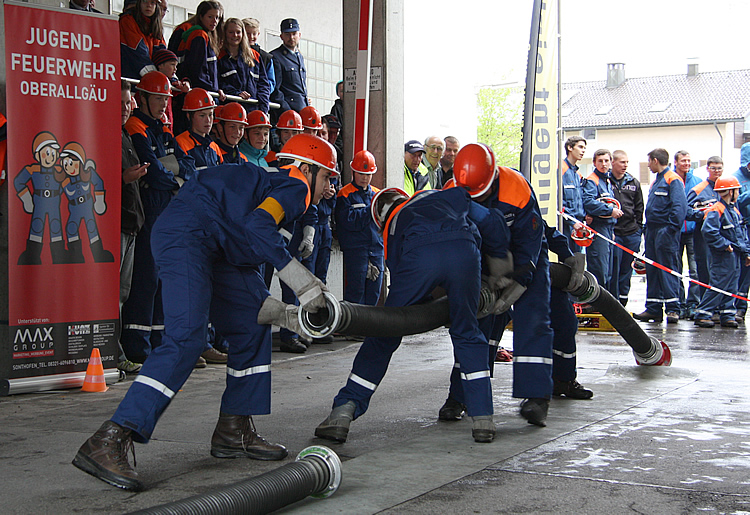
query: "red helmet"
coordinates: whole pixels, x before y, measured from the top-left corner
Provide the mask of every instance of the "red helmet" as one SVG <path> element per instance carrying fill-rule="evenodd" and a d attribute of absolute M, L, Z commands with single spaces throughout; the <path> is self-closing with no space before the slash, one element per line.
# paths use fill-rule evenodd
<path fill-rule="evenodd" d="M 646 273 L 646 266 L 645 262 L 640 259 L 637 258 L 632 261 L 631 266 L 635 272 L 639 275 L 645 275 Z"/>
<path fill-rule="evenodd" d="M 571 238 L 578 245 L 583 247 L 587 247 L 591 245 L 595 236 L 594 232 L 588 227 L 588 226 L 584 225 L 579 228 L 572 231 Z"/>
<path fill-rule="evenodd" d="M 713 188 L 713 190 L 717 192 L 738 189 L 741 187 L 738 180 L 735 176 L 722 176 L 717 179 Z"/>
<path fill-rule="evenodd" d="M 336 160 L 337 156 L 335 148 L 328 142 L 320 137 L 309 134 L 297 134 L 288 140 L 281 150 L 277 155 L 277 159 L 287 158 L 306 163 L 316 165 L 331 171 L 334 176 L 339 174 L 336 170 Z"/>
<path fill-rule="evenodd" d="M 621 204 L 616 198 L 612 197 L 601 197 L 596 199 L 596 200 L 600 202 L 611 206 L 614 208 L 621 209 Z M 612 215 L 602 215 L 601 218 L 611 218 Z"/>
<path fill-rule="evenodd" d="M 376 173 L 377 167 L 373 154 L 366 150 L 361 150 L 355 154 L 350 164 L 351 169 L 356 172 L 361 174 L 372 175 Z"/>
<path fill-rule="evenodd" d="M 444 184 L 442 189 L 445 190 L 455 187 L 456 187 L 455 179 L 453 178 L 451 178 Z"/>
<path fill-rule="evenodd" d="M 495 156 L 489 146 L 479 143 L 473 143 L 465 146 L 458 152 L 454 162 L 454 174 L 455 184 L 468 190 L 472 198 L 479 197 L 488 191 L 496 175 Z"/>
<path fill-rule="evenodd" d="M 199 88 L 192 88 L 185 96 L 183 108 L 183 111 L 191 112 L 213 108 L 217 106 L 212 97 L 205 89 Z"/>
<path fill-rule="evenodd" d="M 246 126 L 247 122 L 246 117 L 247 117 L 245 109 L 237 102 L 233 102 L 224 105 L 216 116 L 216 119 L 227 122 L 235 122 L 240 123 Z"/>
<path fill-rule="evenodd" d="M 247 118 L 248 128 L 257 127 L 272 127 L 270 120 L 267 114 L 260 110 L 255 110 L 248 113 Z"/>
<path fill-rule="evenodd" d="M 308 129 L 313 129 L 318 130 L 323 128 L 322 122 L 320 114 L 316 108 L 312 106 L 306 106 L 300 111 L 300 115 L 302 122 L 302 127 Z"/>
<path fill-rule="evenodd" d="M 302 118 L 300 116 L 296 111 L 292 110 L 288 110 L 281 114 L 278 120 L 277 125 L 277 129 L 283 129 L 299 131 L 303 130 Z"/>
<path fill-rule="evenodd" d="M 142 76 L 136 87 L 137 90 L 150 94 L 165 96 L 172 96 L 170 83 L 168 78 L 162 73 L 158 71 L 151 71 Z"/>
<path fill-rule="evenodd" d="M 391 187 L 379 191 L 373 198 L 371 202 L 371 215 L 373 220 L 381 231 L 382 231 L 387 221 L 389 213 L 391 212 L 392 208 L 409 199 L 408 193 L 399 188 Z"/>
<path fill-rule="evenodd" d="M 220 119 L 220 115 L 223 108 L 223 106 L 221 105 L 217 105 L 214 110 L 214 116 L 215 120 L 219 120 Z"/>

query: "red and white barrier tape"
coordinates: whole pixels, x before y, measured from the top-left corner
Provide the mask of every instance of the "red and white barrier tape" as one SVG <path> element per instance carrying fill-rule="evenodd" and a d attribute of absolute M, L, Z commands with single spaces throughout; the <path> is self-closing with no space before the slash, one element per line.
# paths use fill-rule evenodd
<path fill-rule="evenodd" d="M 587 225 L 587 228 L 593 232 L 597 236 L 648 264 L 667 272 L 681 279 L 686 279 L 695 284 L 713 291 L 742 300 L 750 302 L 750 299 L 737 294 L 728 292 L 719 288 L 712 286 L 670 269 L 669 268 L 623 246 L 595 231 L 594 229 Z M 572 216 L 558 210 L 558 214 L 575 223 L 584 223 Z"/>

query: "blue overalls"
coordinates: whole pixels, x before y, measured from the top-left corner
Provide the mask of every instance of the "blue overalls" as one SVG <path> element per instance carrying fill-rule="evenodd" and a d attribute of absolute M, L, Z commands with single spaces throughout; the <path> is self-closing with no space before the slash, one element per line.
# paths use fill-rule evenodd
<path fill-rule="evenodd" d="M 303 264 L 317 277 L 326 284 L 328 270 L 330 262 L 331 247 L 333 238 L 330 224 L 330 220 L 336 201 L 336 197 L 334 194 L 330 199 L 322 198 L 317 206 L 317 221 L 315 225 L 314 247 L 312 255 L 308 258 L 303 260 Z M 337 179 L 331 179 L 332 183 Z"/>
<path fill-rule="evenodd" d="M 488 350 L 487 340 L 480 330 L 476 316 L 481 282 L 480 235 L 469 217 L 472 203 L 467 192 L 460 187 L 446 190 L 422 191 L 394 210 L 384 229 L 387 252 L 387 263 L 391 274 L 391 287 L 384 306 L 398 307 L 418 304 L 429 299 L 431 292 L 439 286 L 445 289 L 448 297 L 451 325 L 449 330 L 453 344 L 455 360 L 460 364 L 460 374 L 468 416 L 493 415 L 492 394 L 487 360 Z M 401 337 L 367 337 L 361 346 L 346 384 L 334 399 L 334 408 L 353 400 L 356 405 L 354 417 L 359 417 L 367 410 L 371 398 L 386 373 L 391 357 L 400 344 Z M 500 234 L 497 246 L 505 246 L 503 231 L 498 231 L 495 223 L 495 232 Z M 491 218 L 491 213 L 484 209 L 484 217 Z"/>
<path fill-rule="evenodd" d="M 666 169 L 657 175 L 650 188 L 646 207 L 645 256 L 672 270 L 677 270 L 681 227 L 687 213 L 687 203 L 682 179 L 673 171 Z M 659 316 L 665 311 L 679 313 L 679 278 L 653 266 L 647 266 L 647 287 L 646 312 Z"/>
<path fill-rule="evenodd" d="M 383 276 L 383 239 L 371 215 L 371 204 L 373 196 L 379 189 L 369 186 L 365 189 L 351 183 L 342 188 L 338 193 L 334 210 L 337 229 L 337 234 L 344 259 L 344 300 L 353 303 L 369 305 L 375 305 L 379 298 Z M 368 267 L 368 263 L 372 263 L 381 272 L 374 281 L 366 278 Z"/>
<path fill-rule="evenodd" d="M 582 178 L 580 174 L 578 166 L 571 166 L 566 157 L 563 162 L 562 167 L 563 173 L 562 177 L 563 191 L 563 211 L 567 214 L 583 222 L 586 214 L 583 206 L 582 193 Z M 582 252 L 582 247 L 575 243 L 571 238 L 572 231 L 574 223 L 566 218 L 563 218 L 563 233 L 567 239 L 569 247 L 571 252 L 578 253 Z"/>
<path fill-rule="evenodd" d="M 737 292 L 739 295 L 747 298 L 750 287 L 750 266 L 746 266 L 744 262 L 741 264 L 738 289 Z M 737 206 L 740 211 L 746 231 L 747 231 L 748 223 L 750 219 L 750 188 L 749 190 L 741 194 L 737 202 Z M 736 310 L 747 310 L 747 301 L 739 299 L 734 300 Z"/>
<path fill-rule="evenodd" d="M 271 381 L 271 340 L 270 325 L 257 325 L 258 310 L 269 295 L 259 271 L 261 263 L 268 262 L 280 270 L 292 259 L 277 228 L 281 219 L 293 220 L 301 216 L 310 200 L 310 192 L 305 178 L 297 168 L 291 167 L 272 173 L 249 164 L 238 165 L 230 164 L 208 169 L 187 183 L 156 223 L 153 232 L 152 245 L 163 288 L 165 323 L 166 328 L 162 345 L 154 349 L 111 420 L 133 431 L 134 441 L 148 442 L 159 418 L 191 373 L 197 359 L 204 350 L 209 316 L 229 344 L 226 386 L 221 403 L 221 412 L 236 415 L 257 415 L 270 413 Z"/>
<path fill-rule="evenodd" d="M 591 228 L 610 240 L 614 240 L 614 226 L 617 220 L 611 216 L 613 209 L 611 205 L 598 201 L 602 198 L 614 198 L 614 193 L 610 181 L 610 172 L 603 174 L 595 169 L 582 183 L 583 192 L 582 197 L 586 214 L 592 217 Z M 606 288 L 612 275 L 613 245 L 597 235 L 586 251 L 586 262 L 587 270 L 594 275 L 600 285 Z"/>
<path fill-rule="evenodd" d="M 740 213 L 734 205 L 729 205 L 721 199 L 706 211 L 702 228 L 703 235 L 710 252 L 710 284 L 720 289 L 733 293 L 737 286 L 740 273 L 740 267 L 749 251 L 747 238 Z M 721 322 L 735 319 L 736 311 L 734 307 L 734 298 L 711 290 L 706 290 L 695 313 L 695 320 L 710 320 L 714 312 L 719 311 Z M 732 252 L 727 251 L 729 246 L 734 247 Z"/>
<path fill-rule="evenodd" d="M 553 378 L 558 381 L 567 382 L 575 380 L 577 376 L 576 335 L 578 328 L 578 322 L 570 295 L 562 289 L 551 287 L 550 292 L 550 324 L 553 331 Z M 545 238 L 550 250 L 556 254 L 561 262 L 573 255 L 568 246 L 568 239 L 555 228 L 547 226 L 545 222 Z"/>
<path fill-rule="evenodd" d="M 184 176 L 181 168 L 178 178 L 187 181 L 191 179 L 195 173 L 207 168 L 219 165 L 222 161 L 221 154 L 221 150 L 217 143 L 210 136 L 202 136 L 189 130 L 182 133 L 175 138 L 178 145 L 186 154 L 194 159 L 194 170 L 187 169 Z"/>
<path fill-rule="evenodd" d="M 179 164 L 179 175 L 185 177 L 194 173 L 194 160 L 177 145 L 173 136 L 160 120 L 153 119 L 136 110 L 125 125 L 140 161 L 150 163 L 146 175 L 141 178 L 141 197 L 144 205 L 145 221 L 136 238 L 134 257 L 134 268 L 130 296 L 123 306 L 121 343 L 129 360 L 140 362 L 146 359 L 153 348 L 160 344 L 164 327 L 161 292 L 151 246 L 151 234 L 154 223 L 173 198 L 179 186 L 174 174 L 159 161 L 159 157 L 174 155 Z"/>
<path fill-rule="evenodd" d="M 710 253 L 702 232 L 703 217 L 705 216 L 704 212 L 695 209 L 695 205 L 699 203 L 706 203 L 710 201 L 718 201 L 719 195 L 713 191 L 714 182 L 706 179 L 701 182 L 686 192 L 687 210 L 686 219 L 695 222 L 695 226 L 693 234 L 694 242 L 694 252 L 697 270 L 698 280 L 709 285 L 710 277 Z M 700 300 L 705 293 L 705 289 L 701 287 L 698 293 L 698 300 Z"/>
<path fill-rule="evenodd" d="M 553 333 L 550 327 L 550 290 L 549 263 L 544 236 L 544 225 L 534 192 L 524 177 L 516 171 L 505 167 L 499 167 L 497 183 L 492 188 L 492 195 L 483 202 L 484 206 L 496 211 L 503 216 L 510 231 L 510 242 L 509 247 L 514 259 L 514 279 L 527 289 L 514 305 L 513 310 L 515 317 L 513 336 L 513 398 L 550 398 L 553 390 L 552 371 L 553 361 L 552 357 Z M 482 329 L 493 339 L 500 340 L 497 336 L 507 323 L 510 314 L 506 313 L 499 316 L 482 319 Z"/>

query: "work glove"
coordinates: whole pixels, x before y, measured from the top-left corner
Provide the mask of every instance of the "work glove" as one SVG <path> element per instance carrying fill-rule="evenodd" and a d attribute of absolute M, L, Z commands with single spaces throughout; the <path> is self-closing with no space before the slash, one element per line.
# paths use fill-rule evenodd
<path fill-rule="evenodd" d="M 19 195 L 19 197 L 23 204 L 24 211 L 27 213 L 33 213 L 34 206 L 33 199 L 31 193 L 26 189 L 23 194 Z"/>
<path fill-rule="evenodd" d="M 574 291 L 581 287 L 584 281 L 585 257 L 584 253 L 574 253 L 573 256 L 569 257 L 564 260 L 564 264 L 570 267 L 571 271 L 570 279 L 567 286 L 562 290 L 568 292 Z"/>
<path fill-rule="evenodd" d="M 325 298 L 323 293 L 328 291 L 326 285 L 316 277 L 296 259 L 292 259 L 286 266 L 277 272 L 277 277 L 294 291 L 299 301 L 302 308 L 313 313 L 326 306 Z"/>
<path fill-rule="evenodd" d="M 487 266 L 489 274 L 487 278 L 487 282 L 491 289 L 495 290 L 499 290 L 508 286 L 512 280 L 506 276 L 510 274 L 514 271 L 513 255 L 508 250 L 506 258 L 501 258 L 485 255 L 485 262 Z"/>
<path fill-rule="evenodd" d="M 368 267 L 366 275 L 366 279 L 374 282 L 375 281 L 377 280 L 380 274 L 380 271 L 377 266 L 370 262 L 368 262 Z"/>
<path fill-rule="evenodd" d="M 95 197 L 94 210 L 97 215 L 103 215 L 106 211 L 105 192 L 101 191 L 95 193 Z"/>
<path fill-rule="evenodd" d="M 305 226 L 303 229 L 303 237 L 301 242 L 298 248 L 299 257 L 304 260 L 311 256 L 313 252 L 314 248 L 314 242 L 315 228 L 312 226 Z"/>
<path fill-rule="evenodd" d="M 513 305 L 527 289 L 527 288 L 514 280 L 511 280 L 511 284 L 504 288 L 500 293 L 498 298 L 493 307 L 493 314 L 498 315 L 503 313 L 510 309 Z"/>
<path fill-rule="evenodd" d="M 297 334 L 304 334 L 298 320 L 298 306 L 286 304 L 270 296 L 269 295 L 263 303 L 258 313 L 257 323 L 263 325 L 268 325 L 272 324 L 289 330 Z"/>

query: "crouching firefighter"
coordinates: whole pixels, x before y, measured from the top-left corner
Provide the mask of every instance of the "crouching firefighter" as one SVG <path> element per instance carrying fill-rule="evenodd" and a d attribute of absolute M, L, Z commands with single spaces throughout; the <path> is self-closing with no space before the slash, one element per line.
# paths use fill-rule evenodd
<path fill-rule="evenodd" d="M 451 323 L 450 332 L 455 357 L 460 369 L 468 415 L 473 418 L 472 434 L 475 441 L 488 443 L 494 439 L 495 431 L 490 376 L 487 360 L 488 344 L 479 327 L 477 313 L 481 283 L 480 279 L 482 235 L 487 253 L 500 257 L 506 256 L 508 235 L 504 221 L 485 208 L 473 202 L 466 191 L 458 188 L 417 192 L 410 200 L 403 190 L 389 188 L 379 192 L 373 199 L 371 206 L 372 218 L 383 233 L 386 263 L 391 273 L 391 287 L 384 306 L 397 307 L 413 305 L 429 300 L 434 289 L 440 286 L 447 293 Z M 400 345 L 401 337 L 367 337 L 354 360 L 353 367 L 346 384 L 334 399 L 332 413 L 314 430 L 317 437 L 342 442 L 346 441 L 351 421 L 363 415 L 368 408 L 370 399 L 385 375 L 392 355 Z"/>
<path fill-rule="evenodd" d="M 327 141 L 312 135 L 298 135 L 288 141 L 279 154 L 281 167 L 273 173 L 249 163 L 221 165 L 211 168 L 188 181 L 157 221 L 152 240 L 154 256 L 163 286 L 165 332 L 163 344 L 152 352 L 115 413 L 79 450 L 73 462 L 75 466 L 112 485 L 129 490 L 138 490 L 144 487 L 126 458 L 133 441 L 147 443 L 159 418 L 187 379 L 205 346 L 209 318 L 229 343 L 226 386 L 222 399 L 218 423 L 211 439 L 211 455 L 220 458 L 245 457 L 262 460 L 281 460 L 288 454 L 284 446 L 268 442 L 255 431 L 252 415 L 270 414 L 271 388 L 271 326 L 256 323 L 260 310 L 275 309 L 258 268 L 268 261 L 278 270 L 278 276 L 296 292 L 302 306 L 313 312 L 325 305 L 323 293 L 327 288 L 289 254 L 278 228 L 281 224 L 300 218 L 310 204 L 318 202 L 331 175 L 335 175 L 336 151 Z"/>

